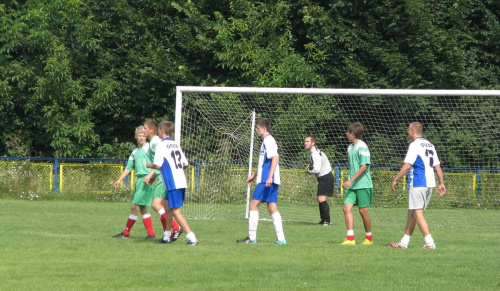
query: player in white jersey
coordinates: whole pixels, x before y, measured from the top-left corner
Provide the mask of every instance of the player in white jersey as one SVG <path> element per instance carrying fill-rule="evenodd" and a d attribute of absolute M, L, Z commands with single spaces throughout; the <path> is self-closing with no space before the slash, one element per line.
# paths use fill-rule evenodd
<path fill-rule="evenodd" d="M 286 240 L 284 234 L 282 224 L 282 219 L 277 206 L 278 190 L 280 181 L 278 147 L 274 137 L 270 134 L 271 130 L 271 125 L 268 119 L 262 118 L 256 121 L 256 133 L 264 140 L 261 146 L 257 171 L 247 178 L 246 183 L 251 184 L 256 178 L 257 184 L 249 205 L 249 235 L 245 239 L 237 240 L 238 243 L 246 243 L 253 244 L 257 243 L 257 230 L 259 219 L 259 207 L 262 202 L 266 202 L 268 210 L 272 217 L 273 223 L 277 237 L 276 244 L 286 244 Z"/>
<path fill-rule="evenodd" d="M 191 230 L 188 223 L 181 212 L 181 208 L 184 204 L 185 192 L 187 185 L 184 169 L 188 166 L 188 161 L 183 152 L 179 144 L 172 140 L 171 135 L 173 128 L 173 123 L 169 121 L 163 121 L 158 124 L 158 135 L 162 140 L 157 146 L 153 162 L 153 164 L 148 163 L 146 167 L 160 170 L 163 181 L 167 191 L 165 204 L 167 211 L 166 222 L 169 226 L 174 216 L 186 234 L 187 244 L 193 246 L 200 244 Z M 171 231 L 166 230 L 162 239 L 157 243 L 170 243 L 171 239 Z M 150 172 L 149 176 L 154 175 Z"/>
<path fill-rule="evenodd" d="M 438 191 L 439 195 L 443 196 L 446 191 L 443 179 L 443 174 L 440 166 L 440 162 L 434 145 L 424 138 L 422 136 L 423 127 L 421 123 L 417 122 L 412 122 L 408 128 L 408 135 L 414 140 L 410 145 L 402 167 L 392 182 L 392 190 L 395 191 L 395 187 L 398 181 L 412 169 L 411 186 L 409 192 L 409 205 L 408 218 L 404 235 L 400 242 L 396 243 L 390 243 L 389 245 L 394 248 L 407 248 L 412 234 L 416 225 L 418 225 L 424 237 L 425 242 L 424 249 L 435 249 L 435 244 L 429 230 L 428 224 L 423 213 L 430 201 L 432 190 L 436 185 L 434 175 L 435 170 L 439 180 Z"/>
<path fill-rule="evenodd" d="M 318 181 L 317 198 L 321 220 L 317 225 L 327 226 L 331 225 L 330 212 L 330 208 L 326 197 L 333 197 L 334 178 L 329 160 L 325 153 L 316 148 L 316 138 L 310 135 L 305 137 L 304 144 L 304 148 L 310 152 L 310 161 L 307 170 L 309 174 L 315 175 Z"/>
<path fill-rule="evenodd" d="M 149 179 L 153 178 L 154 182 L 152 185 L 153 200 L 151 205 L 154 210 L 160 215 L 160 220 L 162 224 L 164 233 L 167 229 L 166 215 L 164 201 L 166 195 L 166 191 L 164 186 L 160 172 L 151 170 L 151 172 L 154 172 L 154 175 L 149 175 Z M 148 154 L 150 158 L 150 161 L 153 161 L 157 145 L 158 145 L 161 140 L 157 135 L 157 131 L 158 125 L 154 119 L 149 118 L 144 121 L 145 134 L 149 141 L 149 147 Z M 173 230 L 172 241 L 175 241 L 183 231 L 183 230 L 174 219 L 171 224 L 172 230 Z"/>

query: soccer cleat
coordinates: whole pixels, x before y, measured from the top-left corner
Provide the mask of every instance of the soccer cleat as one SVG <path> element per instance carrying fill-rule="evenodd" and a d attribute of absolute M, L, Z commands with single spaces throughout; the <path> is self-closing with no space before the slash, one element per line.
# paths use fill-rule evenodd
<path fill-rule="evenodd" d="M 171 240 L 174 241 L 176 241 L 179 237 L 184 231 L 183 231 L 182 227 L 179 226 L 179 230 L 178 231 L 174 231 L 171 236 Z"/>
<path fill-rule="evenodd" d="M 287 241 L 285 240 L 279 241 L 281 240 L 277 240 L 276 239 L 275 244 L 282 245 L 286 245 L 287 243 Z"/>
<path fill-rule="evenodd" d="M 166 239 L 166 240 L 163 238 L 159 240 L 158 239 L 157 244 L 167 244 L 171 243 L 171 240 L 170 239 Z"/>
<path fill-rule="evenodd" d="M 362 241 L 361 245 L 373 245 L 373 241 L 368 240 L 370 239 L 365 238 L 363 242 Z"/>
<path fill-rule="evenodd" d="M 392 248 L 396 248 L 407 249 L 408 247 L 408 245 L 403 244 L 400 242 L 396 243 L 389 243 L 389 246 Z"/>
<path fill-rule="evenodd" d="M 238 240 L 235 242 L 239 243 L 254 244 L 258 243 L 257 242 L 257 240 L 252 240 L 248 237 L 247 237 L 244 239 Z"/>
<path fill-rule="evenodd" d="M 353 241 L 345 239 L 341 244 L 342 245 L 353 245 L 357 244 L 355 242 L 355 240 L 351 240 Z"/>
<path fill-rule="evenodd" d="M 327 221 L 321 220 L 318 224 L 318 225 L 323 226 L 328 226 L 332 225 L 332 222 L 331 221 Z"/>
<path fill-rule="evenodd" d="M 188 240 L 187 243 L 187 245 L 194 246 L 198 245 L 199 243 L 199 241 L 194 241 Z"/>
<path fill-rule="evenodd" d="M 423 246 L 423 249 L 436 249 L 436 248 L 435 244 L 429 245 L 428 246 L 427 244 Z"/>
<path fill-rule="evenodd" d="M 148 240 L 149 239 L 153 239 L 157 237 L 148 235 L 144 238 L 147 239 Z"/>
<path fill-rule="evenodd" d="M 129 236 L 130 235 L 126 235 L 122 232 L 123 233 L 120 233 L 111 237 L 115 238 L 128 238 Z"/>

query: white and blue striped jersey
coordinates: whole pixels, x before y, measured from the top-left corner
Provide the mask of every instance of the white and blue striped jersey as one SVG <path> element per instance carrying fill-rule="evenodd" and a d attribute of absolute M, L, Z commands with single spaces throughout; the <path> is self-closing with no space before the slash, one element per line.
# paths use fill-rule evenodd
<path fill-rule="evenodd" d="M 411 186 L 416 187 L 435 187 L 436 185 L 434 174 L 434 166 L 441 165 L 434 145 L 424 138 L 420 137 L 413 141 L 410 145 L 406 156 L 404 162 L 412 165 Z"/>
<path fill-rule="evenodd" d="M 265 183 L 270 173 L 272 157 L 277 156 L 279 159 L 278 151 L 278 147 L 276 142 L 274 138 L 271 134 L 268 134 L 263 140 L 260 151 L 258 166 L 257 179 L 257 183 Z M 279 161 L 273 176 L 272 183 L 280 185 L 280 178 Z"/>
<path fill-rule="evenodd" d="M 168 191 L 187 188 L 187 183 L 184 171 L 184 167 L 188 166 L 188 161 L 179 145 L 169 137 L 165 137 L 161 142 L 157 144 L 153 164 L 161 167 L 160 171 L 167 190 Z"/>

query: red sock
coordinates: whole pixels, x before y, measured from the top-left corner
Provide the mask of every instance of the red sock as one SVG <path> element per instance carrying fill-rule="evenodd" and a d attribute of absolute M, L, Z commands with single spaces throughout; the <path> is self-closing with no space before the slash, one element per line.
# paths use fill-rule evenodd
<path fill-rule="evenodd" d="M 179 231 L 179 225 L 173 218 L 172 221 L 171 226 L 173 230 L 174 231 Z"/>
<path fill-rule="evenodd" d="M 354 236 L 347 236 L 347 240 L 352 241 L 354 240 Z"/>
<path fill-rule="evenodd" d="M 127 221 L 126 226 L 124 232 L 123 230 L 124 235 L 129 235 L 130 231 L 134 224 L 135 224 L 136 220 L 133 220 L 129 218 Z"/>
<path fill-rule="evenodd" d="M 149 236 L 153 236 L 154 238 L 155 234 L 154 229 L 153 230 L 152 219 L 150 215 L 149 217 L 145 218 L 143 218 L 143 222 L 145 227 L 147 231 Z"/>
<path fill-rule="evenodd" d="M 166 227 L 166 213 L 163 213 L 160 217 L 161 222 L 163 227 L 163 229 L 165 232 L 167 228 Z"/>
<path fill-rule="evenodd" d="M 372 241 L 372 235 L 366 236 L 365 234 L 365 238 L 369 240 L 370 241 Z"/>

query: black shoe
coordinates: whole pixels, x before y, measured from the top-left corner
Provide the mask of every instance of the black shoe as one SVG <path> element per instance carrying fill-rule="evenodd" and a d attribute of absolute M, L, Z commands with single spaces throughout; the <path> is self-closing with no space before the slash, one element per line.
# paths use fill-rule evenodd
<path fill-rule="evenodd" d="M 170 239 L 166 239 L 166 240 L 163 238 L 159 240 L 158 239 L 157 244 L 167 244 L 171 243 L 171 240 Z"/>
<path fill-rule="evenodd" d="M 323 226 L 328 226 L 332 225 L 332 222 L 330 221 L 325 221 L 323 220 L 319 222 L 318 225 Z"/>
<path fill-rule="evenodd" d="M 124 234 L 123 232 L 121 233 L 120 233 L 111 237 L 115 238 L 128 238 L 129 236 Z"/>
<path fill-rule="evenodd" d="M 239 243 L 254 244 L 258 243 L 257 242 L 257 240 L 252 240 L 248 237 L 247 237 L 244 239 L 238 240 L 235 242 Z"/>
<path fill-rule="evenodd" d="M 148 240 L 149 239 L 154 239 L 157 237 L 148 235 L 144 238 Z"/>
<path fill-rule="evenodd" d="M 178 231 L 174 231 L 171 236 L 171 240 L 172 242 L 177 240 L 182 233 L 184 232 L 182 228 L 182 227 L 179 226 L 179 230 Z"/>

